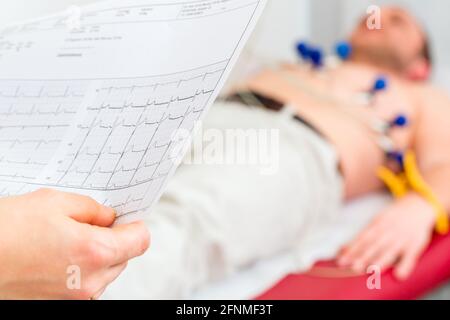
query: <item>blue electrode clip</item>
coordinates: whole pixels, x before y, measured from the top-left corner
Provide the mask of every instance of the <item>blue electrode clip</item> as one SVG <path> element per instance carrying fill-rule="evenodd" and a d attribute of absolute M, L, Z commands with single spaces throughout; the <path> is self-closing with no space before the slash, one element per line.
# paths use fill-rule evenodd
<path fill-rule="evenodd" d="M 376 79 L 376 80 L 371 91 L 372 94 L 375 94 L 382 91 L 386 90 L 388 86 L 388 81 L 386 77 L 382 76 L 381 76 Z"/>
<path fill-rule="evenodd" d="M 400 114 L 389 123 L 389 127 L 391 128 L 398 127 L 402 128 L 408 126 L 409 123 L 408 118 L 406 115 Z M 402 168 L 404 167 L 404 163 L 405 155 L 403 152 L 397 151 L 391 151 L 386 153 L 387 158 L 394 161 Z"/>
<path fill-rule="evenodd" d="M 296 48 L 298 54 L 304 61 L 311 62 L 314 68 L 319 68 L 323 66 L 324 64 L 324 55 L 322 49 L 310 45 L 306 42 L 303 41 L 298 43 Z"/>
<path fill-rule="evenodd" d="M 304 60 L 308 60 L 310 57 L 310 49 L 309 45 L 305 42 L 299 42 L 297 45 L 297 51 L 300 57 Z"/>
<path fill-rule="evenodd" d="M 335 50 L 335 51 L 337 55 L 341 60 L 346 61 L 351 57 L 352 53 L 352 46 L 347 42 L 340 42 L 336 45 Z"/>
<path fill-rule="evenodd" d="M 402 115 L 398 115 L 395 119 L 391 121 L 390 126 L 393 127 L 404 127 L 408 126 L 409 123 L 408 118 L 406 115 L 400 114 Z"/>
<path fill-rule="evenodd" d="M 403 152 L 397 151 L 393 151 L 395 152 L 391 152 L 387 153 L 387 157 L 392 160 L 395 161 L 402 169 L 404 166 L 404 162 L 405 156 Z"/>
<path fill-rule="evenodd" d="M 388 81 L 386 77 L 384 76 L 379 76 L 375 81 L 372 87 L 368 92 L 366 96 L 368 106 L 369 105 L 373 105 L 374 103 L 374 99 L 377 94 L 387 89 L 388 85 Z"/>
<path fill-rule="evenodd" d="M 390 121 L 373 121 L 373 128 L 378 132 L 382 134 L 388 134 L 388 132 L 394 128 L 403 128 L 408 126 L 409 125 L 409 121 L 407 116 L 403 114 L 400 114 Z"/>
<path fill-rule="evenodd" d="M 321 49 L 319 48 L 312 48 L 310 52 L 310 58 L 313 65 L 315 69 L 321 68 L 323 65 L 323 53 Z"/>

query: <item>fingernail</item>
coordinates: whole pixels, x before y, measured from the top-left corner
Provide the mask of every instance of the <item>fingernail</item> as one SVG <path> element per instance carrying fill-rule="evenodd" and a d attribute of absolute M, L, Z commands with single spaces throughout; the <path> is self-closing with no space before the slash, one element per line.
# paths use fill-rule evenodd
<path fill-rule="evenodd" d="M 112 208 L 107 206 L 103 206 L 103 210 L 108 214 L 110 214 L 114 216 L 115 218 L 117 214 L 115 210 L 115 209 Z"/>
<path fill-rule="evenodd" d="M 352 264 L 352 269 L 357 272 L 361 272 L 364 271 L 364 264 L 358 261 Z"/>
<path fill-rule="evenodd" d="M 401 281 L 405 281 L 408 277 L 408 275 L 405 271 L 399 270 L 401 271 L 395 271 L 395 273 L 394 273 L 396 278 Z"/>
<path fill-rule="evenodd" d="M 348 265 L 349 263 L 348 259 L 344 258 L 339 258 L 337 262 L 338 266 L 342 266 L 341 267 Z"/>

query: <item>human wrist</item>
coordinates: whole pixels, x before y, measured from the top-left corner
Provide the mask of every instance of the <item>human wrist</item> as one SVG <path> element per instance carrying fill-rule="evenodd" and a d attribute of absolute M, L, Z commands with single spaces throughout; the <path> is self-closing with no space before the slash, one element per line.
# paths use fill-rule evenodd
<path fill-rule="evenodd" d="M 428 221 L 433 228 L 437 222 L 437 214 L 432 204 L 430 203 L 423 197 L 419 194 L 415 192 L 410 192 L 405 196 L 397 201 L 398 203 L 405 207 L 412 212 L 416 212 L 426 217 L 426 221 Z"/>

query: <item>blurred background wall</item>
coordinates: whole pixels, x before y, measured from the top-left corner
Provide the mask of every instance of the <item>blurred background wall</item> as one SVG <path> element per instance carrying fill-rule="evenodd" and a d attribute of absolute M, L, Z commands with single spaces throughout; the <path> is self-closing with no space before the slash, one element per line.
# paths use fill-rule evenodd
<path fill-rule="evenodd" d="M 293 60 L 295 56 L 293 48 L 296 40 L 306 38 L 326 47 L 331 48 L 336 41 L 345 37 L 355 22 L 366 10 L 369 5 L 398 4 L 411 9 L 426 26 L 429 31 L 435 51 L 436 66 L 436 78 L 447 84 L 450 90 L 450 20 L 448 16 L 450 12 L 450 1 L 446 0 L 269 0 L 268 6 L 242 57 L 234 77 L 242 76 L 254 69 L 256 64 L 274 63 L 280 60 Z M 80 5 L 95 2 L 97 0 L 0 0 L 0 25 L 59 11 L 67 8 L 71 5 Z"/>
<path fill-rule="evenodd" d="M 436 61 L 435 76 L 436 81 L 443 84 L 450 90 L 450 20 L 448 17 L 450 14 L 450 1 L 446 0 L 316 0 L 312 0 L 310 4 L 311 8 L 311 38 L 319 44 L 329 47 L 338 39 L 344 38 L 349 32 L 357 19 L 366 12 L 367 8 L 371 5 L 398 5 L 410 9 L 419 19 L 425 26 L 430 36 L 435 60 Z"/>

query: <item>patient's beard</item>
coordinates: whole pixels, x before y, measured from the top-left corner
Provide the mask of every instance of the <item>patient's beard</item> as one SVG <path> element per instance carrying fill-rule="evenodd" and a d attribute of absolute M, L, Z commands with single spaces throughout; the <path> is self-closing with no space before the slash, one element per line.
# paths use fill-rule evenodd
<path fill-rule="evenodd" d="M 395 53 L 385 48 L 375 48 L 359 47 L 355 47 L 354 52 L 352 56 L 352 61 L 359 62 L 369 64 L 379 68 L 385 69 L 398 74 L 403 74 L 407 66 L 407 64 Z"/>

